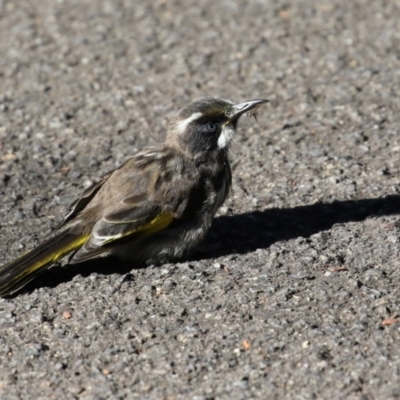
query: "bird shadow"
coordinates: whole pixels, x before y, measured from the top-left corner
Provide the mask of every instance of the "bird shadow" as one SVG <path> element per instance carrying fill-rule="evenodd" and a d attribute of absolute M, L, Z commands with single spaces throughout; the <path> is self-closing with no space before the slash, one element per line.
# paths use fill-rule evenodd
<path fill-rule="evenodd" d="M 331 229 L 336 224 L 340 224 L 363 221 L 371 217 L 387 216 L 400 214 L 400 195 L 389 195 L 382 198 L 340 201 L 335 201 L 331 203 L 318 203 L 290 208 L 273 208 L 230 216 L 223 216 L 216 218 L 205 242 L 205 246 L 195 255 L 197 260 L 200 254 L 202 259 L 209 258 L 215 258 L 232 254 L 244 254 L 269 247 L 276 242 L 288 240 L 300 237 L 307 238 L 314 234 Z"/>
<path fill-rule="evenodd" d="M 400 214 L 400 195 L 390 195 L 382 198 L 341 201 L 335 201 L 331 203 L 319 203 L 291 208 L 273 208 L 229 216 L 220 216 L 215 219 L 204 243 L 195 254 L 187 260 L 192 261 L 197 261 L 235 254 L 244 254 L 269 247 L 274 243 L 300 237 L 306 238 L 316 233 L 328 230 L 336 224 L 363 221 L 373 216 L 384 216 Z M 46 271 L 37 279 L 31 282 L 24 288 L 24 292 L 29 292 L 41 287 L 55 287 L 62 283 L 72 280 L 74 276 L 79 275 L 86 277 L 94 273 L 108 275 L 116 273 L 122 275 L 146 266 L 122 262 L 113 257 L 104 257 L 73 265 L 68 265 L 62 268 L 53 268 Z"/>

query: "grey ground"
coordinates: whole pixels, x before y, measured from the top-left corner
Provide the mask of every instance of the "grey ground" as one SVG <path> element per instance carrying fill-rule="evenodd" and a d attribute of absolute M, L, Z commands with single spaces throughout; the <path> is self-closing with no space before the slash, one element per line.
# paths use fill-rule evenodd
<path fill-rule="evenodd" d="M 58 265 L 11 299 L 0 300 L 0 399 L 7 399 L 314 399 L 400 399 L 400 322 L 392 323 L 400 314 L 400 119 L 400 4 L 397 0 L 305 1 L 174 1 L 0 0 L 0 265 L 32 247 L 60 221 L 69 203 L 89 184 L 146 145 L 163 140 L 167 122 L 180 107 L 201 96 L 213 95 L 239 101 L 268 96 L 273 101 L 258 115 L 258 122 L 245 117 L 233 146 L 234 178 L 232 194 L 219 214 L 204 246 L 189 261 L 141 269 L 109 259 L 63 268 Z"/>

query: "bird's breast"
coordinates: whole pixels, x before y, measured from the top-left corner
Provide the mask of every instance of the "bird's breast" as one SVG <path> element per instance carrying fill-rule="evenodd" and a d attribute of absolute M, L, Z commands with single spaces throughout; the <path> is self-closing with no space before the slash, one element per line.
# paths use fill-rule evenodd
<path fill-rule="evenodd" d="M 222 170 L 218 176 L 217 176 L 211 181 L 212 189 L 210 197 L 213 198 L 211 211 L 213 217 L 222 204 L 223 204 L 227 197 L 229 193 L 231 185 L 231 172 L 228 163 L 227 167 Z"/>

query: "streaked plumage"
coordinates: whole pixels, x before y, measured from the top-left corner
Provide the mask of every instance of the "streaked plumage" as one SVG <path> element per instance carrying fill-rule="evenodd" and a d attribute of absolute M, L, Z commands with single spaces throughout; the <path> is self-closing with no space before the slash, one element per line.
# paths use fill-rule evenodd
<path fill-rule="evenodd" d="M 239 117 L 244 113 L 253 109 L 267 100 L 255 100 L 235 105 L 228 101 L 212 98 L 207 98 L 195 102 L 182 109 L 171 122 L 166 141 L 162 144 L 143 150 L 120 167 L 106 175 L 101 181 L 88 188 L 72 206 L 64 221 L 58 228 L 54 236 L 36 248 L 0 268 L 0 296 L 13 293 L 55 262 L 70 253 L 70 263 L 82 262 L 95 256 L 113 254 L 138 262 L 152 264 L 180 258 L 188 254 L 202 241 L 212 222 L 213 217 L 228 195 L 231 184 L 231 172 L 227 154 L 229 144 L 235 132 Z"/>

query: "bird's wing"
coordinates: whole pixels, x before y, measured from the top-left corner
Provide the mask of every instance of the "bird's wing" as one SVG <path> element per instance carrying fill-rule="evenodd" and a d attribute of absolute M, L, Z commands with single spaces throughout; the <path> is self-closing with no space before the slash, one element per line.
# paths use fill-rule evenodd
<path fill-rule="evenodd" d="M 161 207 L 152 201 L 145 200 L 145 196 L 140 195 L 138 201 L 134 201 L 134 197 L 129 199 L 131 202 L 128 207 L 121 208 L 113 213 L 104 215 L 95 225 L 92 230 L 90 237 L 76 253 L 70 261 L 74 263 L 84 261 L 109 250 L 114 247 L 124 244 L 128 240 L 133 240 L 137 238 L 150 235 L 166 228 L 173 221 L 174 217 L 173 213 L 163 212 Z"/>
<path fill-rule="evenodd" d="M 137 167 L 135 160 L 128 162 L 124 168 L 117 170 L 99 191 L 94 200 L 78 215 L 77 219 L 90 219 L 94 221 L 89 239 L 85 243 L 73 256 L 70 261 L 74 263 L 83 261 L 140 237 L 151 235 L 168 227 L 174 219 L 179 218 L 186 205 L 188 189 L 188 185 L 193 185 L 192 181 L 185 179 L 187 183 L 185 187 L 180 183 L 179 176 L 183 176 L 175 169 L 170 172 L 170 166 L 159 158 L 155 158 L 151 164 L 147 161 L 147 166 L 144 170 Z M 174 183 L 170 181 L 165 183 L 163 178 L 168 172 L 175 177 Z M 91 208 L 96 216 L 91 215 Z"/>

